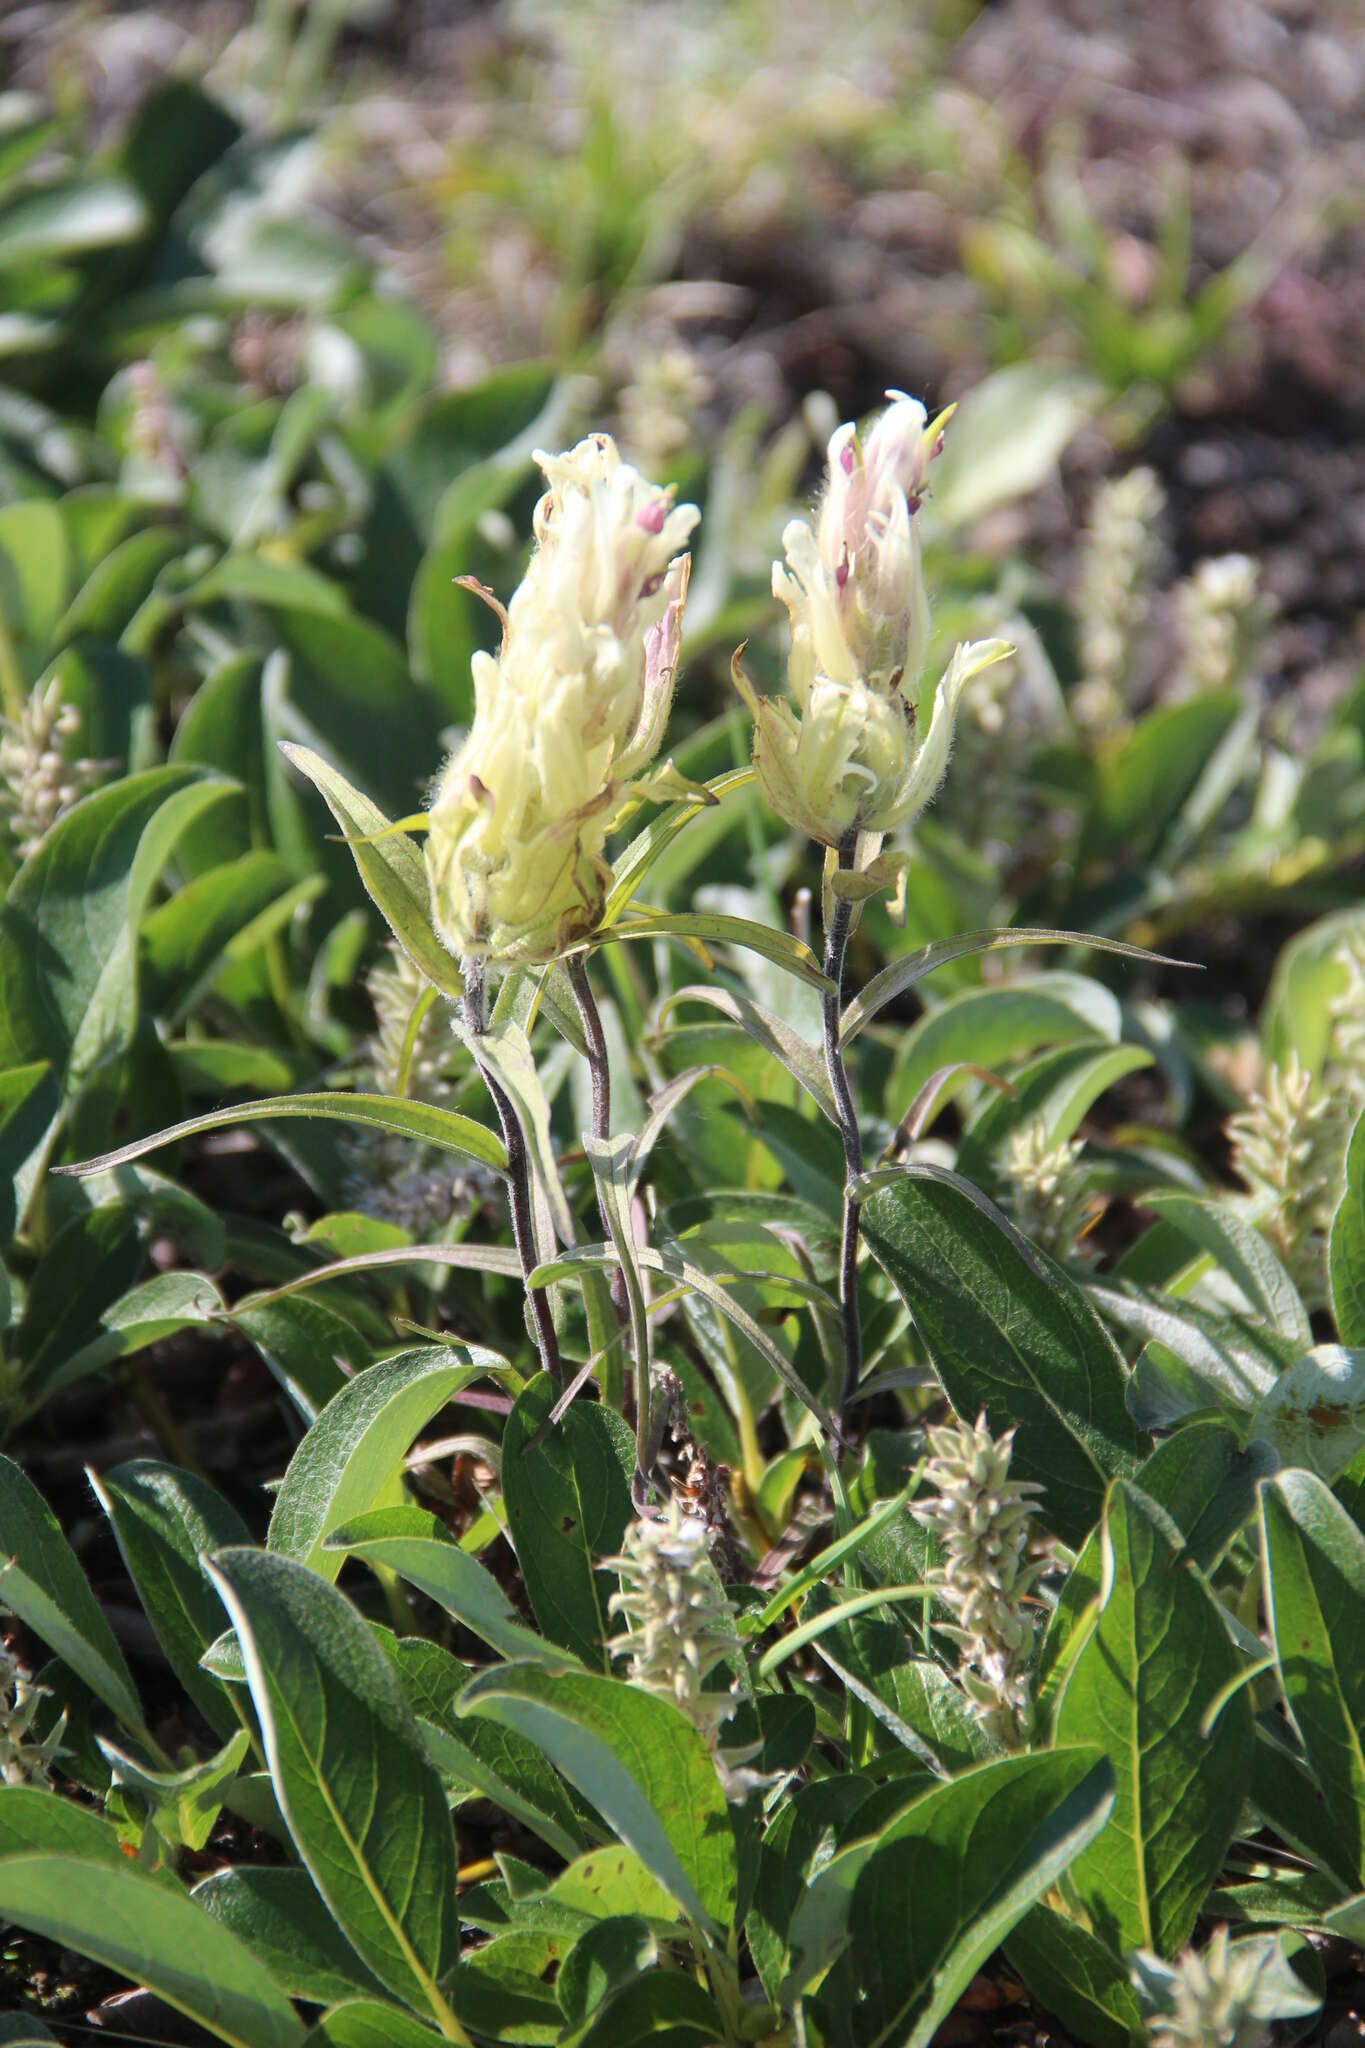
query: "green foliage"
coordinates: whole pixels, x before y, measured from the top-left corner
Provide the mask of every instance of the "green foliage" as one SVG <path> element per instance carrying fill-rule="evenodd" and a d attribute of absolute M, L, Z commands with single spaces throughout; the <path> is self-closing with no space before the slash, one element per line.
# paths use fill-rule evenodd
<path fill-rule="evenodd" d="M 903 845 L 833 843 L 826 868 L 763 807 L 724 664 L 736 638 L 768 688 L 784 651 L 765 592 L 811 436 L 742 420 L 667 457 L 703 511 L 667 764 L 632 788 L 605 848 L 594 917 L 546 959 L 454 959 L 433 917 L 421 811 L 521 571 L 534 448 L 587 431 L 585 362 L 611 381 L 600 325 L 664 264 L 659 221 L 708 198 L 707 172 L 601 103 L 570 179 L 547 183 L 531 136 L 463 168 L 473 218 L 520 209 L 547 261 L 563 359 L 506 364 L 466 390 L 440 388 L 438 333 L 339 225 L 296 200 L 315 136 L 286 122 L 259 136 L 188 82 L 161 87 L 99 159 L 25 101 L 0 110 L 0 1084 L 0 1670 L 0 1916 L 245 2048 L 410 2043 L 927 2048 L 979 1973 L 1008 1976 L 1085 2048 L 1193 2038 L 1201 2012 L 1301 2021 L 1321 2003 L 1303 1932 L 1360 1937 L 1365 1864 L 1365 943 L 1358 894 L 1365 725 L 1357 692 L 1302 749 L 1252 688 L 1258 609 L 1188 583 L 1163 596 L 1187 633 L 1168 689 L 1143 697 L 1136 646 L 1154 611 L 1156 498 L 1146 471 L 1091 516 L 1074 618 L 1036 570 L 973 550 L 974 524 L 1046 483 L 1080 420 L 1131 418 L 1205 351 L 1254 279 L 1240 267 L 1191 292 L 1175 230 L 1146 307 L 1121 318 L 1084 205 L 969 233 L 964 260 L 1005 333 L 1063 330 L 1068 361 L 1007 361 L 963 403 L 916 527 L 936 605 L 930 684 L 961 640 L 1008 626 L 1021 658 L 964 690 L 944 792 Z M 306 107 L 340 11 L 318 5 L 278 53 L 277 112 Z M 556 584 L 556 633 L 611 636 L 589 577 Z M 894 737 L 930 729 L 930 685 L 897 672 Z M 1204 952 L 1216 931 L 1223 960 L 1206 993 L 1164 949 Z M 638 362 L 619 417 L 660 426 Z M 1262 990 L 1263 914 L 1289 935 Z M 551 707 L 537 773 L 564 767 Z M 797 118 L 768 168 L 804 161 Z M 0 2040 L 48 2038 L 26 2014 Z"/>

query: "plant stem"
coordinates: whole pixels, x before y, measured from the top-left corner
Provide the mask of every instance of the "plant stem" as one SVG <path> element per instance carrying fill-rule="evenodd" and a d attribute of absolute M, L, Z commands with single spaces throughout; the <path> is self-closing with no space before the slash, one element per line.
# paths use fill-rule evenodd
<path fill-rule="evenodd" d="M 610 1068 L 603 1025 L 588 976 L 585 956 L 575 953 L 565 963 L 584 1031 L 591 1084 L 593 1137 L 605 1142 L 610 1136 L 611 1112 Z M 624 1322 L 628 1310 L 624 1279 L 618 1268 L 612 1275 L 610 1284 L 612 1301 L 619 1322 Z M 610 1237 L 610 1227 L 599 1198 L 599 1211 L 605 1236 Z"/>
<path fill-rule="evenodd" d="M 822 998 L 823 1035 L 826 1066 L 837 1109 L 844 1154 L 846 1185 L 863 1172 L 863 1153 L 856 1112 L 839 1041 L 845 956 L 852 918 L 852 903 L 835 895 L 827 923 L 824 968 L 834 988 Z M 857 1294 L 857 1269 L 860 1207 L 844 1193 L 839 1288 L 844 1355 L 843 1377 L 838 1410 L 840 1423 L 857 1386 L 862 1366 L 862 1343 Z M 837 849 L 839 871 L 851 871 L 856 857 L 857 830 L 847 833 Z"/>
<path fill-rule="evenodd" d="M 491 1072 L 480 1067 L 499 1119 L 506 1149 L 509 1189 L 509 1203 L 514 1239 L 527 1289 L 542 1367 L 561 1385 L 565 1374 L 546 1290 L 531 1287 L 529 1277 L 538 1262 L 534 1232 L 529 1163 L 524 1137 L 513 1103 Z M 467 1028 L 475 1040 L 485 1032 L 484 969 L 482 960 L 467 959 L 461 964 L 465 982 L 464 1006 Z"/>
<path fill-rule="evenodd" d="M 586 956 L 574 953 L 565 964 L 584 1030 L 591 1083 L 593 1137 L 600 1142 L 609 1140 L 611 1121 L 610 1069 L 604 1029 L 587 970 Z M 619 1328 L 627 1324 L 630 1306 L 625 1274 L 618 1265 L 611 1273 L 609 1284 L 611 1302 Z M 624 1387 L 617 1369 L 608 1364 L 602 1379 L 604 1398 L 620 1409 Z M 648 1393 L 648 1365 L 636 1360 L 637 1382 L 647 1401 Z M 599 1190 L 598 1209 L 605 1240 L 612 1240 L 611 1225 Z M 642 1450 L 649 1435 L 649 1416 L 637 1412 L 637 1427 Z"/>
<path fill-rule="evenodd" d="M 584 1030 L 591 1083 L 592 1107 L 592 1130 L 595 1138 L 605 1141 L 610 1135 L 611 1110 L 609 1061 L 603 1025 L 588 976 L 585 957 L 581 954 L 572 954 L 565 963 Z"/>

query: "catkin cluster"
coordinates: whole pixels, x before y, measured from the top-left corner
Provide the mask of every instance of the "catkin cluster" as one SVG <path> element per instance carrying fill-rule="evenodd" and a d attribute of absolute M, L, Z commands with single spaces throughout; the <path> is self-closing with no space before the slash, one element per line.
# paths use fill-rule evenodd
<path fill-rule="evenodd" d="M 705 1681 L 716 1668 L 741 1652 L 732 1609 L 710 1560 L 708 1529 L 703 1517 L 687 1514 L 674 1498 L 661 1518 L 639 1517 L 625 1535 L 623 1555 L 606 1561 L 620 1574 L 621 1590 L 610 1599 L 610 1613 L 623 1615 L 628 1627 L 612 1641 L 613 1656 L 628 1659 L 628 1675 L 632 1683 L 671 1700 L 712 1742 L 739 1702 L 732 1691 L 705 1690 Z"/>
<path fill-rule="evenodd" d="M 947 1630 L 960 1645 L 960 1679 L 982 1720 L 1008 1746 L 1026 1737 L 1033 1723 L 1028 1667 L 1035 1637 L 1028 1597 L 1041 1569 L 1026 1559 L 1037 1484 L 1009 1477 L 1014 1432 L 993 1439 L 984 1412 L 974 1425 L 954 1422 L 929 1429 L 925 1482 L 933 1497 L 915 1503 L 913 1513 L 944 1547 L 944 1563 L 931 1575 L 935 1591 L 955 1617 Z"/>

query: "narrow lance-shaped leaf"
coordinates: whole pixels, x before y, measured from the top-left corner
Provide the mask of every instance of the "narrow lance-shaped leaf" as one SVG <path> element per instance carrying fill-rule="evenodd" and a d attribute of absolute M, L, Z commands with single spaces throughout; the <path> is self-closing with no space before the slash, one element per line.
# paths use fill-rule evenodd
<path fill-rule="evenodd" d="M 865 1177 L 862 1227 L 870 1248 L 898 1287 L 954 1409 L 969 1420 L 984 1408 L 995 1427 L 1017 1424 L 1015 1471 L 1046 1486 L 1049 1523 L 1069 1542 L 1081 1542 L 1097 1518 L 1107 1481 L 1136 1463 L 1137 1433 L 1125 1405 L 1124 1367 L 1117 1348 L 1080 1290 L 1057 1268 L 1027 1245 L 982 1195 L 944 1170 L 922 1165 Z"/>
<path fill-rule="evenodd" d="M 1106 952 L 1151 964 L 1166 966 L 1187 965 L 1124 942 L 1051 928 L 1000 928 L 956 935 L 927 944 L 917 952 L 893 961 L 870 981 L 844 1011 L 840 1025 L 840 1042 L 845 1045 L 861 1032 L 882 1007 L 915 986 L 937 968 L 964 957 L 1011 947 L 1034 945 L 1069 945 Z"/>
<path fill-rule="evenodd" d="M 209 1565 L 241 1644 L 252 1697 L 261 1723 L 274 1792 L 300 1856 L 352 1945 L 384 1984 L 416 2009 L 455 2026 L 438 1985 L 458 1957 L 454 1841 L 442 1790 L 394 1674 L 361 1617 L 335 1589 L 292 1558 L 233 1548 L 218 1553 Z"/>
<path fill-rule="evenodd" d="M 469 1163 L 503 1173 L 507 1158 L 500 1139 L 486 1127 L 452 1110 L 386 1096 L 336 1092 L 273 1097 L 193 1117 L 95 1158 L 54 1170 L 81 1177 L 115 1168 L 182 1139 L 239 1124 L 289 1118 L 320 1118 L 338 1120 L 412 1139 L 447 1152 Z"/>
<path fill-rule="evenodd" d="M 499 1719 L 535 1742 L 638 1856 L 683 1911 L 707 1930 L 728 1929 L 734 1919 L 737 1881 L 735 1840 L 723 1792 L 703 1737 L 671 1702 L 608 1678 L 587 1674 L 557 1674 L 517 1663 L 478 1676 L 461 1695 L 457 1711 Z"/>
<path fill-rule="evenodd" d="M 1189 1937 L 1237 1826 L 1251 1764 L 1254 1722 L 1244 1690 L 1226 1697 L 1210 1731 L 1204 1721 L 1210 1707 L 1239 1674 L 1242 1665 L 1211 1595 L 1187 1559 L 1175 1524 L 1135 1486 L 1119 1480 L 1107 1496 L 1102 1533 L 1100 1609 L 1096 1625 L 1068 1677 L 1054 1723 L 1057 1742 L 1099 1742 L 1112 1760 L 1116 1784 L 1114 1812 L 1106 1830 L 1073 1864 L 1069 1877 L 1097 1932 L 1118 1949 L 1145 1948 L 1174 1955 Z"/>
<path fill-rule="evenodd" d="M 14 1924 L 85 1955 L 154 1994 L 234 2048 L 298 2048 L 305 2032 L 276 1982 L 255 1967 L 251 1953 L 232 1931 L 205 1913 L 188 1897 L 134 1866 L 110 1867 L 74 1856 L 30 1853 L 0 1858 L 0 1915 Z"/>
<path fill-rule="evenodd" d="M 1341 1342 L 1353 1346 L 1365 1346 L 1365 1110 L 1355 1124 L 1347 1155 L 1346 1182 L 1332 1224 L 1329 1243 L 1329 1269 L 1333 1309 Z"/>
<path fill-rule="evenodd" d="M 144 1717 L 125 1660 L 108 1623 L 54 1514 L 18 1464 L 0 1455 L 0 1604 L 12 1611 L 133 1731 L 141 1731 Z"/>
<path fill-rule="evenodd" d="M 535 1616 L 547 1636 L 568 1648 L 591 1667 L 606 1669 L 607 1601 L 614 1584 L 597 1560 L 618 1553 L 631 1515 L 630 1479 L 634 1457 L 626 1422 L 605 1406 L 573 1404 L 557 1424 L 549 1424 L 557 1390 L 539 1375 L 518 1396 L 503 1433 L 502 1482 L 510 1532 Z"/>
<path fill-rule="evenodd" d="M 1268 1615 L 1283 1694 L 1344 1850 L 1361 1883 L 1365 1885 L 1365 1535 L 1319 1477 L 1291 1469 L 1262 1484 L 1261 1501 Z"/>
<path fill-rule="evenodd" d="M 724 988 L 691 984 L 674 992 L 660 1008 L 661 1019 L 682 1003 L 693 1002 L 718 1010 L 776 1059 L 809 1095 L 833 1124 L 839 1121 L 831 1088 L 821 1058 L 814 1048 L 790 1026 L 741 993 Z"/>
<path fill-rule="evenodd" d="M 463 1349 L 433 1344 L 399 1353 L 346 1382 L 319 1415 L 295 1452 L 275 1500 L 268 1535 L 269 1549 L 301 1562 L 328 1579 L 335 1579 L 342 1560 L 323 1548 L 329 1531 L 381 1504 L 391 1490 L 414 1438 L 455 1393 L 481 1378 L 500 1378 L 504 1362 L 493 1352 L 472 1356 Z"/>
<path fill-rule="evenodd" d="M 1095 1747 L 1059 1750 L 987 1764 L 924 1796 L 894 1825 L 863 1866 L 852 1891 L 848 1920 L 850 1943 L 845 1963 L 831 1978 L 822 1996 L 855 1994 L 851 2030 L 861 2048 L 926 2048 L 973 1977 L 1017 1922 L 1102 1831 L 1113 1799 L 1111 1770 Z"/>
<path fill-rule="evenodd" d="M 460 998 L 464 984 L 455 963 L 438 940 L 431 918 L 429 893 L 423 857 L 406 831 L 392 826 L 381 810 L 311 748 L 281 740 L 280 749 L 292 766 L 313 783 L 328 805 L 350 847 L 363 884 L 404 951 L 433 984 L 450 997 Z"/>

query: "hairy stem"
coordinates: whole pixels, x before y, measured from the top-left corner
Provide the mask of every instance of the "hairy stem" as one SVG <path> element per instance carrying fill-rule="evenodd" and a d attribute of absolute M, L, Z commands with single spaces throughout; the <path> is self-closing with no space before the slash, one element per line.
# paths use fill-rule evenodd
<path fill-rule="evenodd" d="M 824 968 L 834 988 L 822 998 L 823 1035 L 826 1066 L 836 1106 L 844 1153 L 846 1185 L 863 1172 L 863 1155 L 855 1107 L 839 1041 L 845 956 L 852 918 L 852 903 L 835 895 L 827 923 Z M 839 1284 L 844 1357 L 839 1413 L 841 1423 L 862 1371 L 862 1341 L 857 1295 L 857 1268 L 859 1233 L 859 1206 L 844 1195 Z M 857 832 L 847 833 L 837 849 L 839 870 L 850 871 L 855 861 Z"/>
<path fill-rule="evenodd" d="M 546 1290 L 530 1286 L 529 1277 L 538 1262 L 534 1232 L 529 1161 L 523 1133 L 513 1104 L 490 1070 L 480 1067 L 499 1119 L 507 1156 L 509 1203 L 514 1240 L 527 1289 L 542 1367 L 561 1385 L 565 1374 Z M 486 1030 L 483 961 L 469 958 L 462 963 L 465 983 L 464 1005 L 467 1029 L 475 1039 Z"/>
<path fill-rule="evenodd" d="M 565 963 L 584 1031 L 591 1083 L 593 1136 L 604 1141 L 610 1136 L 611 1108 L 609 1062 L 603 1025 L 588 976 L 585 956 L 574 953 Z"/>
<path fill-rule="evenodd" d="M 585 956 L 575 953 L 565 963 L 584 1031 L 591 1082 L 593 1138 L 604 1142 L 610 1137 L 611 1109 L 609 1060 L 602 1020 L 589 979 Z M 625 1275 L 619 1266 L 610 1276 L 610 1296 L 619 1326 L 628 1321 L 630 1306 Z M 598 1205 L 604 1236 L 609 1242 L 612 1237 L 611 1225 L 599 1191 Z M 647 1413 L 636 1416 L 642 1450 L 650 1431 Z M 637 1380 L 648 1402 L 647 1370 L 637 1358 Z M 612 1399 L 611 1372 L 602 1381 L 607 1399 Z"/>

